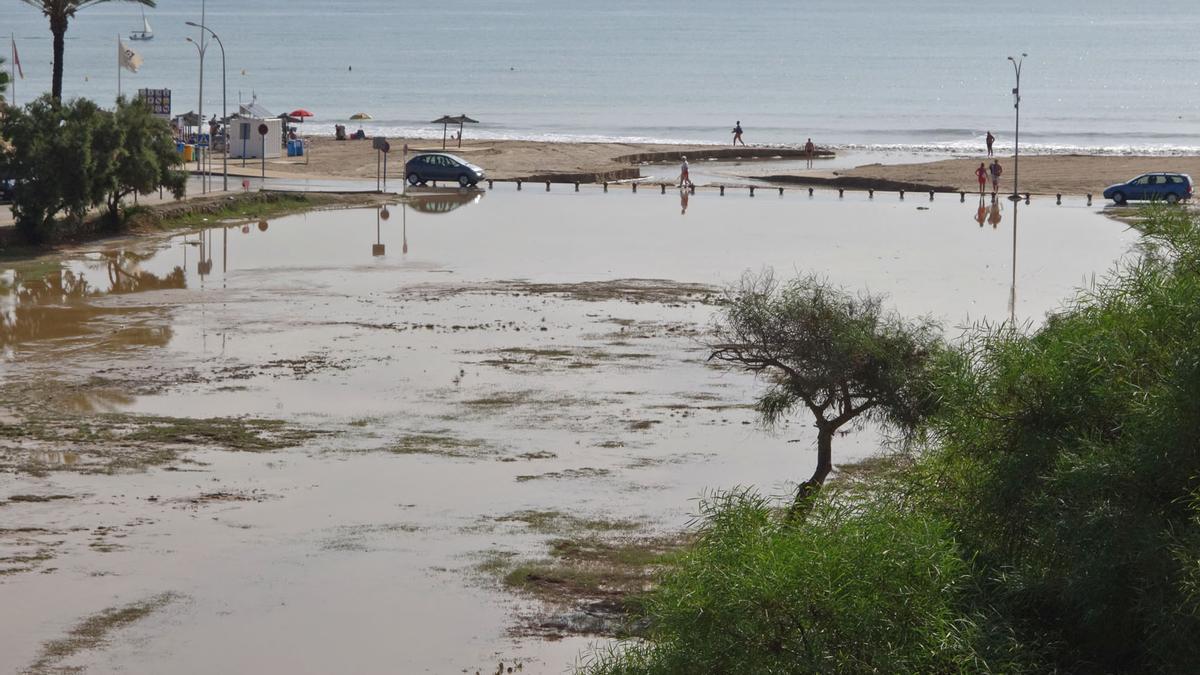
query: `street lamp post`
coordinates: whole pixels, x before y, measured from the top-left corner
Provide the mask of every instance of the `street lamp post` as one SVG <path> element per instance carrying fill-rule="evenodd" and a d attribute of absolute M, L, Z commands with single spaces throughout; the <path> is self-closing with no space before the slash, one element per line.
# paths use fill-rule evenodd
<path fill-rule="evenodd" d="M 204 176 L 199 152 L 197 152 L 197 168 L 200 174 L 202 189 L 202 193 L 207 192 L 207 187 Z M 203 59 L 204 47 L 190 37 L 185 37 L 185 40 L 197 48 L 200 59 L 200 63 L 203 64 Z M 204 122 L 202 108 L 202 92 L 199 104 L 199 112 L 197 113 L 198 125 L 197 124 L 198 131 L 203 129 Z M 202 91 L 202 64 L 201 66 L 201 93 Z"/>
<path fill-rule="evenodd" d="M 1014 185 L 1012 199 L 1015 203 L 1019 198 L 1019 115 L 1020 93 L 1020 79 L 1023 60 L 1028 54 L 1022 52 L 1019 59 L 1009 56 L 1008 60 L 1013 63 L 1016 79 L 1016 85 L 1012 90 L 1014 103 L 1015 115 L 1014 156 Z"/>
<path fill-rule="evenodd" d="M 209 28 L 189 21 L 187 25 L 200 28 L 212 36 L 218 44 L 221 51 L 222 61 L 222 103 L 223 155 L 223 191 L 228 191 L 228 126 L 227 103 L 226 70 L 226 57 L 223 43 L 217 34 Z"/>

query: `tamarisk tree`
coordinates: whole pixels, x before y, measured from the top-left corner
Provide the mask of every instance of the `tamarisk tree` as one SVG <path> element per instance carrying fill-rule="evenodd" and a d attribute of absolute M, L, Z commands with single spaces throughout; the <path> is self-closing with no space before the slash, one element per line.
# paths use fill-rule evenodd
<path fill-rule="evenodd" d="M 853 429 L 869 421 L 901 431 L 912 431 L 930 408 L 933 398 L 928 387 L 930 359 L 943 345 L 937 325 L 928 320 L 909 320 L 883 309 L 881 295 L 852 294 L 812 274 L 780 284 L 771 272 L 748 274 L 727 292 L 726 305 L 715 325 L 710 358 L 761 375 L 770 386 L 757 398 L 756 407 L 766 425 L 774 425 L 802 406 L 812 415 L 817 432 L 817 464 L 812 476 L 799 486 L 790 514 L 800 513 L 832 472 L 832 443 L 835 433 L 849 424 Z"/>

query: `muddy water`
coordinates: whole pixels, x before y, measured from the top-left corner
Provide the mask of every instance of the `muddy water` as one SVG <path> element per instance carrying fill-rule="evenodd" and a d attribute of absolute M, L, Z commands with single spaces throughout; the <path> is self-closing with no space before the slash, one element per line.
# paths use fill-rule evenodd
<path fill-rule="evenodd" d="M 715 288 L 768 265 L 784 275 L 813 270 L 849 286 L 886 292 L 903 313 L 933 315 L 949 327 L 1008 317 L 1014 293 L 1012 205 L 1005 203 L 997 224 L 978 225 L 976 200 L 848 196 L 742 195 L 572 192 L 505 188 L 473 198 L 431 196 L 415 207 L 315 213 L 149 241 L 119 242 L 69 253 L 65 258 L 15 264 L 0 277 L 0 334 L 3 419 L 32 418 L 38 410 L 189 417 L 244 416 L 280 419 L 325 432 L 295 449 L 248 454 L 199 448 L 164 468 L 96 475 L 76 471 L 72 443 L 42 443 L 24 465 L 47 470 L 0 474 L 0 501 L 16 495 L 65 496 L 66 500 L 0 502 L 0 530 L 27 530 L 0 538 L 0 555 L 44 557 L 0 578 L 0 667 L 24 669 L 84 617 L 170 592 L 157 616 L 119 628 L 102 645 L 59 657 L 54 667 L 86 666 L 96 672 L 210 672 L 219 669 L 301 672 L 489 672 L 499 660 L 523 662 L 525 672 L 561 672 L 591 640 L 522 638 L 521 623 L 539 607 L 502 589 L 477 566 L 497 554 L 540 555 L 548 536 L 496 518 L 526 509 L 552 510 L 583 517 L 637 520 L 649 531 L 675 531 L 687 521 L 693 499 L 707 489 L 753 484 L 782 495 L 812 466 L 811 437 L 802 422 L 768 433 L 752 423 L 753 379 L 707 366 L 701 342 Z M 1019 210 L 1014 315 L 1032 323 L 1128 250 L 1133 234 L 1090 209 L 1035 203 Z M 874 433 L 839 438 L 839 459 L 864 458 L 878 447 Z M 5 456 L 18 457 L 27 444 L 0 440 Z"/>

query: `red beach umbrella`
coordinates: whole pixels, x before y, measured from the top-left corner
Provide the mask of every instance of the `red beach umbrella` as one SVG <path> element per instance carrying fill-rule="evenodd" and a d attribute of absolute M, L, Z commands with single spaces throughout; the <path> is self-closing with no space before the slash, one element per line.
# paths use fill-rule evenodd
<path fill-rule="evenodd" d="M 305 118 L 314 117 L 315 115 L 311 112 L 305 109 L 298 109 L 291 112 L 289 116 L 297 118 Z"/>

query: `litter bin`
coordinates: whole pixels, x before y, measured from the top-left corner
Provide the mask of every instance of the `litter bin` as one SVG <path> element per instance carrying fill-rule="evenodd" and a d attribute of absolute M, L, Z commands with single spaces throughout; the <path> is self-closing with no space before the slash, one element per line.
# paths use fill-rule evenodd
<path fill-rule="evenodd" d="M 190 144 L 186 144 L 183 148 L 183 159 L 185 163 L 189 162 L 194 161 L 195 154 L 195 146 Z"/>
<path fill-rule="evenodd" d="M 305 151 L 303 139 L 297 139 L 294 141 L 296 148 L 295 156 L 303 156 Z"/>

